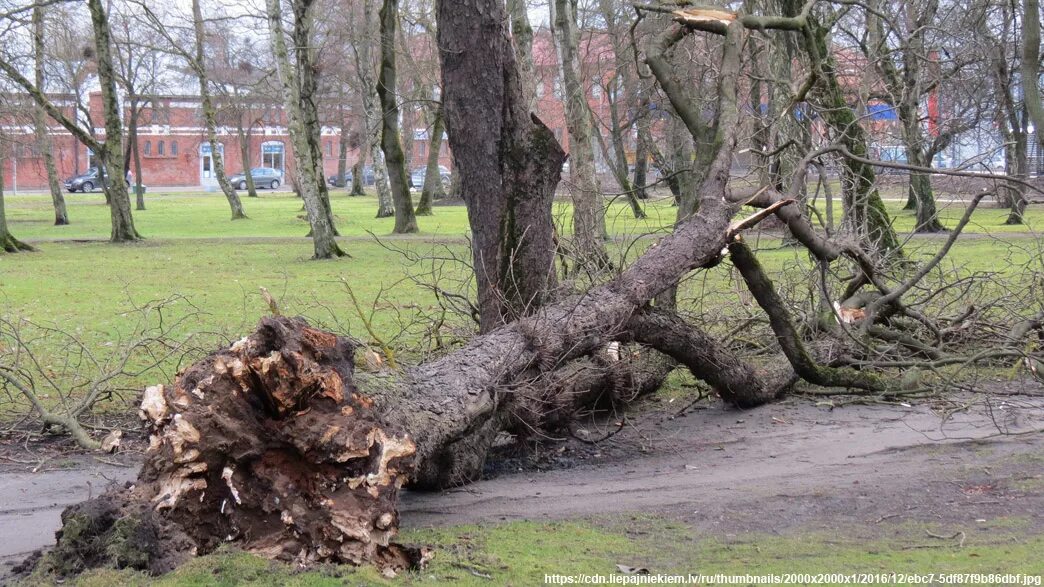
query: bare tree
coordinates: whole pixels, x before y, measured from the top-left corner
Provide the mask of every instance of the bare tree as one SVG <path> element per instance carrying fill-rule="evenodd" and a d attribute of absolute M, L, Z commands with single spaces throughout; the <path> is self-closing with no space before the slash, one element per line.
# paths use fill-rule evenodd
<path fill-rule="evenodd" d="M 362 25 L 356 28 L 354 41 L 352 45 L 355 58 L 355 67 L 361 88 L 363 110 L 365 114 L 368 149 L 372 162 L 373 173 L 378 202 L 377 218 L 394 216 L 394 206 L 382 144 L 383 116 L 377 93 L 377 82 L 373 67 L 372 58 L 373 49 L 377 44 L 374 40 L 372 31 L 380 27 L 373 7 L 375 0 L 362 0 Z M 353 174 L 354 178 L 362 178 L 361 165 L 359 170 Z"/>
<path fill-rule="evenodd" d="M 591 114 L 579 66 L 576 0 L 554 0 L 550 3 L 559 64 L 564 86 L 566 119 L 570 138 L 569 145 L 570 175 L 574 184 L 571 189 L 573 208 L 574 254 L 578 264 L 596 269 L 607 266 L 609 261 L 604 242 L 606 233 L 604 204 L 600 185 L 595 173 Z"/>
<path fill-rule="evenodd" d="M 55 214 L 55 225 L 69 225 L 69 220 L 61 184 L 55 164 L 53 149 L 47 115 L 44 109 L 38 105 L 34 110 L 34 121 L 38 147 L 42 155 Z M 37 5 L 32 8 L 32 27 L 35 85 L 45 91 L 47 87 L 45 76 L 45 64 L 46 58 L 44 41 L 45 33 L 45 22 L 44 7 Z"/>
<path fill-rule="evenodd" d="M 290 133 L 302 197 L 309 222 L 314 245 L 314 259 L 334 258 L 346 255 L 335 240 L 336 233 L 326 185 L 322 171 L 322 153 L 319 141 L 319 125 L 313 48 L 310 43 L 315 16 L 313 0 L 292 0 L 293 22 L 291 36 L 295 48 L 293 65 L 288 50 L 283 24 L 281 0 L 267 0 L 266 7 L 273 55 L 284 104 L 288 115 Z"/>
<path fill-rule="evenodd" d="M 395 217 L 394 233 L 413 233 L 418 231 L 410 190 L 406 159 L 403 151 L 399 126 L 400 111 L 397 98 L 396 35 L 399 20 L 398 0 L 384 0 L 379 14 L 381 58 L 377 86 L 377 90 L 382 112 L 381 146 L 389 174 Z M 412 129 L 409 139 L 412 141 Z"/>
<path fill-rule="evenodd" d="M 124 162 L 122 121 L 117 90 L 117 78 L 113 63 L 111 34 L 106 6 L 99 0 L 89 0 L 88 4 L 94 35 L 94 58 L 101 90 L 104 119 L 105 140 L 101 141 L 85 130 L 53 104 L 43 88 L 37 86 L 23 75 L 17 68 L 5 59 L 0 58 L 0 69 L 13 81 L 28 93 L 47 114 L 62 125 L 82 143 L 93 150 L 104 166 L 103 182 L 110 208 L 111 230 L 110 241 L 115 243 L 135 241 L 142 238 L 134 227 L 126 181 L 124 181 Z"/>

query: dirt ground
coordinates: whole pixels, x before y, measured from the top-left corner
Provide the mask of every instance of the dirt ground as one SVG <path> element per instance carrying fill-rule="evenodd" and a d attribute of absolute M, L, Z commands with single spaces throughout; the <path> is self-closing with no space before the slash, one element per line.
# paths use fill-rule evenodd
<path fill-rule="evenodd" d="M 402 525 L 407 528 L 521 520 L 563 519 L 602 514 L 655 513 L 690 525 L 704 534 L 725 538 L 743 532 L 783 533 L 790 529 L 824 529 L 909 521 L 947 523 L 972 530 L 994 518 L 1017 516 L 1035 533 L 1044 533 L 1044 432 L 1044 387 L 1035 384 L 1017 394 L 963 397 L 955 400 L 904 405 L 839 404 L 841 400 L 819 401 L 798 397 L 752 410 L 737 411 L 710 400 L 683 410 L 684 400 L 654 399 L 619 427 L 616 419 L 577 427 L 570 438 L 550 442 L 523 458 L 501 455 L 488 470 L 489 478 L 457 489 L 438 493 L 406 492 L 401 503 Z M 7 458 L 0 468 L 0 574 L 32 551 L 51 544 L 62 508 L 101 492 L 109 483 L 124 483 L 136 475 L 135 455 L 123 455 L 124 467 L 84 457 L 22 465 Z M 612 437 L 596 443 L 588 442 L 612 433 Z"/>

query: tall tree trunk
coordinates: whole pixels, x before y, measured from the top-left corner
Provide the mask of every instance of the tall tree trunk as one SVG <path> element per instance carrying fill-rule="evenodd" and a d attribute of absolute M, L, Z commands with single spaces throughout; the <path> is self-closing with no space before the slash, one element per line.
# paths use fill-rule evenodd
<path fill-rule="evenodd" d="M 350 128 L 348 120 L 342 120 L 338 144 L 338 155 L 337 174 L 338 182 L 344 184 L 347 171 L 347 156 L 349 148 Z M 341 187 L 348 188 L 347 184 Z"/>
<path fill-rule="evenodd" d="M 383 117 L 377 93 L 377 82 L 372 69 L 371 50 L 373 43 L 371 31 L 380 28 L 379 20 L 374 17 L 373 3 L 377 0 L 363 0 L 363 25 L 361 29 L 363 38 L 359 41 L 356 52 L 357 70 L 362 88 L 362 99 L 365 116 L 367 136 L 378 202 L 377 218 L 394 217 L 395 211 L 385 163 L 385 157 L 382 148 L 382 135 Z"/>
<path fill-rule="evenodd" d="M 604 242 L 606 234 L 605 217 L 601 191 L 595 172 L 589 107 L 579 69 L 579 58 L 577 54 L 576 5 L 573 0 L 554 0 L 552 22 L 564 87 L 566 120 L 570 138 L 570 176 L 575 185 L 571 186 L 573 205 L 573 228 L 574 252 L 577 263 L 595 269 L 600 269 L 610 265 Z"/>
<path fill-rule="evenodd" d="M 381 56 L 377 90 L 382 112 L 382 121 L 381 144 L 389 174 L 395 217 L 395 222 L 393 232 L 398 234 L 419 232 L 410 191 L 407 164 L 401 142 L 399 127 L 400 110 L 396 94 L 397 87 L 396 54 L 395 44 L 398 25 L 398 0 L 384 0 L 379 16 L 380 24 Z"/>
<path fill-rule="evenodd" d="M 128 108 L 130 113 L 128 125 L 128 143 L 125 161 L 126 171 L 133 163 L 134 169 L 135 210 L 141 211 L 146 210 L 141 173 L 141 165 L 138 132 L 142 105 L 135 93 L 129 91 L 127 96 Z"/>
<path fill-rule="evenodd" d="M 237 133 L 245 183 L 248 197 L 255 198 L 259 198 L 251 170 L 250 133 L 250 127 L 244 128 L 241 117 L 237 119 Z"/>
<path fill-rule="evenodd" d="M 817 76 L 815 84 L 811 91 L 816 100 L 819 112 L 834 135 L 833 139 L 857 157 L 866 158 L 868 154 L 868 140 L 865 131 L 848 104 L 836 73 L 836 64 L 828 45 L 829 28 L 822 26 L 810 13 L 803 35 L 805 50 Z M 844 223 L 858 238 L 872 245 L 882 254 L 900 252 L 900 244 L 877 188 L 875 171 L 871 166 L 842 156 L 842 202 L 845 210 Z M 784 2 L 788 8 L 786 16 L 796 16 L 799 10 L 796 2 Z"/>
<path fill-rule="evenodd" d="M 431 215 L 433 201 L 437 195 L 443 194 L 445 189 L 442 183 L 442 178 L 439 172 L 439 159 L 445 127 L 441 103 L 434 111 L 429 140 L 429 148 L 426 165 L 425 178 L 416 212 L 417 215 Z"/>
<path fill-rule="evenodd" d="M 364 151 L 360 147 L 360 155 L 353 167 L 353 176 L 350 196 L 361 196 L 365 195 L 363 173 L 364 175 L 364 162 L 365 160 L 363 156 Z"/>
<path fill-rule="evenodd" d="M 533 59 L 533 31 L 528 14 L 529 7 L 526 0 L 507 0 L 506 4 L 510 19 L 511 33 L 516 54 L 516 61 L 518 66 L 525 102 L 530 110 L 536 110 L 536 100 L 535 93 L 536 77 Z"/>
<path fill-rule="evenodd" d="M 939 220 L 936 203 L 929 175 L 921 173 L 911 173 L 909 190 L 910 196 L 915 202 L 916 217 L 915 232 L 924 233 L 932 233 L 941 232 L 946 230 Z M 930 163 L 925 155 L 926 149 L 918 115 L 916 103 L 900 106 L 900 118 L 902 119 L 904 140 L 909 163 L 916 166 L 929 167 Z"/>
<path fill-rule="evenodd" d="M 107 171 L 109 180 L 105 187 L 109 202 L 111 225 L 110 241 L 115 243 L 136 241 L 142 237 L 134 227 L 127 184 L 124 178 L 124 156 L 122 144 L 122 121 L 118 99 L 116 76 L 113 66 L 110 30 L 103 0 L 88 0 L 95 40 L 97 75 L 101 89 L 106 137 L 103 147 L 97 155 Z"/>
<path fill-rule="evenodd" d="M 37 103 L 34 107 L 34 118 L 37 147 L 42 156 L 50 190 L 55 214 L 55 225 L 69 225 L 69 220 L 61 182 L 55 164 L 53 150 L 53 143 L 50 136 L 46 111 Z M 43 91 L 46 86 L 44 72 L 45 57 L 44 52 L 44 18 L 42 6 L 36 5 L 32 11 L 35 85 Z"/>
<path fill-rule="evenodd" d="M 1024 0 L 1022 47 L 1021 74 L 1024 92 L 1024 101 L 1028 116 L 1035 128 L 1035 136 L 1040 147 L 1039 151 L 1044 155 L 1044 104 L 1042 100 L 1040 88 L 1041 56 L 1040 52 L 1041 40 L 1041 23 L 1040 4 L 1039 0 Z"/>
<path fill-rule="evenodd" d="M 610 131 L 612 147 L 612 154 L 601 132 L 596 130 L 593 134 L 597 140 L 604 159 L 608 162 L 612 173 L 624 196 L 631 207 L 634 217 L 640 219 L 647 218 L 645 213 L 629 179 L 623 132 L 619 123 L 616 100 L 610 97 Z M 592 127 L 597 129 L 597 124 L 592 111 Z"/>
<path fill-rule="evenodd" d="M 6 219 L 6 215 L 4 199 L 4 188 L 2 168 L 0 166 L 0 253 L 13 253 L 36 250 L 29 245 L 20 241 L 11 234 Z M 0 163 L 4 160 L 6 155 L 4 147 L 2 143 L 5 139 L 0 136 Z"/>
<path fill-rule="evenodd" d="M 198 79 L 201 105 L 203 115 L 206 138 L 210 146 L 215 175 L 221 189 L 227 200 L 231 210 L 231 219 L 235 220 L 247 218 L 238 194 L 229 181 L 224 169 L 222 145 L 217 138 L 216 110 L 211 97 L 204 50 L 204 39 L 205 35 L 200 0 L 192 0 L 193 23 L 195 36 L 195 42 L 194 69 Z"/>
<path fill-rule="evenodd" d="M 322 176 L 316 177 L 315 152 L 310 144 L 318 132 L 316 112 L 305 112 L 310 107 L 314 107 L 314 77 L 313 64 L 308 53 L 312 21 L 312 0 L 293 0 L 294 18 L 294 46 L 298 49 L 296 55 L 296 68 L 291 64 L 283 29 L 281 0 L 266 0 L 267 15 L 274 59 L 284 104 L 288 114 L 290 135 L 294 153 L 297 174 L 300 179 L 300 189 L 313 240 L 315 259 L 335 258 L 346 255 L 335 240 L 336 232 L 328 206 L 329 202 L 323 200 L 319 189 L 326 187 Z"/>
<path fill-rule="evenodd" d="M 1024 182 L 1027 178 L 1028 162 L 1028 133 L 1026 129 L 1025 110 L 1022 119 L 1018 121 L 1022 128 L 1016 127 L 1014 131 L 1006 133 L 1010 138 L 1009 145 L 1006 149 L 1006 174 Z M 1025 184 L 1016 182 L 1003 182 L 1001 188 L 1004 198 L 1010 205 L 1010 212 L 1004 224 L 1011 225 L 1019 225 L 1024 224 L 1024 217 L 1028 202 Z"/>
<path fill-rule="evenodd" d="M 640 199 L 648 199 L 648 194 L 646 186 L 648 182 L 647 178 L 650 154 L 649 145 L 652 138 L 647 112 L 643 110 L 638 115 L 636 122 L 637 128 L 637 140 L 635 154 L 633 181 L 636 196 Z M 644 108 L 645 104 L 643 100 L 640 104 Z"/>
<path fill-rule="evenodd" d="M 516 53 L 507 31 L 508 18 L 502 0 L 443 0 L 437 3 L 437 37 L 444 91 L 443 108 L 450 146 L 454 156 L 454 178 L 459 178 L 461 194 L 466 204 L 472 235 L 472 256 L 477 285 L 480 331 L 487 332 L 534 311 L 548 300 L 556 283 L 554 234 L 551 219 L 553 198 L 565 156 L 550 130 L 529 112 L 516 60 Z"/>

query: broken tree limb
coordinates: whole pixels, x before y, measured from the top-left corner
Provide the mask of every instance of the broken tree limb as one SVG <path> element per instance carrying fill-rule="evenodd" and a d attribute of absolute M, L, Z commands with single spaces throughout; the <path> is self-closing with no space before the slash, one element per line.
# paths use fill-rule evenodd
<path fill-rule="evenodd" d="M 671 357 L 688 368 L 695 377 L 706 382 L 717 391 L 723 401 L 741 408 L 750 408 L 767 403 L 782 396 L 797 379 L 792 369 L 787 368 L 778 373 L 760 372 L 729 351 L 727 347 L 695 326 L 688 323 L 676 313 L 650 307 L 633 317 L 626 327 L 635 341 L 648 345 Z"/>
<path fill-rule="evenodd" d="M 791 319 L 784 303 L 753 253 L 741 239 L 737 238 L 728 245 L 731 260 L 740 273 L 758 304 L 769 317 L 771 326 L 784 353 L 797 374 L 806 381 L 820 386 L 853 388 L 871 391 L 883 392 L 892 387 L 885 380 L 869 373 L 848 369 L 823 366 L 818 364 L 806 348 Z"/>

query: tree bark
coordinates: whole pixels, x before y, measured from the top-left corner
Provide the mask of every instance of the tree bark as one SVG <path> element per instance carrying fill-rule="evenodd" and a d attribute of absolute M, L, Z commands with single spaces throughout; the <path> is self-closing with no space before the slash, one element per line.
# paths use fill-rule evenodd
<path fill-rule="evenodd" d="M 515 50 L 524 99 L 530 110 L 536 110 L 536 100 L 535 91 L 536 77 L 532 51 L 533 37 L 533 32 L 528 13 L 528 6 L 526 0 L 506 0 L 507 10 L 510 16 L 510 30 Z"/>
<path fill-rule="evenodd" d="M 346 120 L 342 120 L 338 145 L 338 157 L 337 174 L 338 182 L 343 183 L 348 169 L 347 164 L 347 156 L 349 148 L 350 130 L 349 122 Z M 343 185 L 346 189 L 350 186 Z"/>
<path fill-rule="evenodd" d="M 55 214 L 55 225 L 69 225 L 69 220 L 61 182 L 55 165 L 52 140 L 49 132 L 47 115 L 43 107 L 38 104 L 34 107 L 34 118 L 37 146 L 43 160 Z M 45 61 L 44 46 L 44 21 L 43 6 L 36 5 L 32 11 L 33 38 L 35 83 L 38 88 L 45 89 L 44 65 Z"/>
<path fill-rule="evenodd" d="M 565 94 L 565 111 L 570 140 L 570 176 L 573 182 L 570 190 L 573 202 L 573 253 L 577 264 L 597 271 L 611 265 L 603 242 L 606 235 L 605 216 L 600 184 L 596 178 L 592 140 L 591 116 L 579 69 L 576 26 L 576 3 L 571 0 L 554 0 L 552 22 Z"/>
<path fill-rule="evenodd" d="M 19 240 L 12 235 L 7 224 L 4 200 L 4 195 L 3 174 L 0 172 L 0 252 L 7 253 L 13 253 L 36 250 L 33 247 Z M 0 162 L 4 159 L 3 145 L 0 143 Z M 0 142 L 4 138 L 0 137 Z"/>
<path fill-rule="evenodd" d="M 105 187 L 109 202 L 111 225 L 110 241 L 116 243 L 137 241 L 142 237 L 135 229 L 132 216 L 127 183 L 124 178 L 124 154 L 122 144 L 122 119 L 119 106 L 115 72 L 113 66 L 110 31 L 107 14 L 102 0 L 88 0 L 95 40 L 97 76 L 101 89 L 106 139 L 98 156 L 105 166 L 109 180 Z"/>
<path fill-rule="evenodd" d="M 250 138 L 250 127 L 244 128 L 241 117 L 237 119 L 237 134 L 239 141 L 241 159 L 243 167 L 244 181 L 246 183 L 247 195 L 252 198 L 259 198 L 256 187 L 252 176 L 251 167 Z"/>
<path fill-rule="evenodd" d="M 395 213 L 393 199 L 390 187 L 382 144 L 382 135 L 383 117 L 377 93 L 377 81 L 374 75 L 371 59 L 371 52 L 374 42 L 370 31 L 380 29 L 379 19 L 375 19 L 373 4 L 376 0 L 363 0 L 363 25 L 360 32 L 361 37 L 357 42 L 355 54 L 356 58 L 356 67 L 362 88 L 362 100 L 366 123 L 366 129 L 378 203 L 376 218 L 392 217 Z"/>
<path fill-rule="evenodd" d="M 135 177 L 135 210 L 142 211 L 146 209 L 144 194 L 142 173 L 138 134 L 138 126 L 141 108 L 141 104 L 137 101 L 136 97 L 128 96 L 129 108 L 131 112 L 130 119 L 128 126 L 128 138 L 129 142 L 128 149 L 130 157 L 133 161 Z"/>
<path fill-rule="evenodd" d="M 1035 136 L 1040 146 L 1040 151 L 1044 154 L 1044 104 L 1042 100 L 1040 88 L 1041 56 L 1040 52 L 1041 40 L 1041 17 L 1039 0 L 1024 0 L 1023 24 L 1021 69 L 1024 93 L 1024 101 L 1027 113 L 1035 128 Z"/>
<path fill-rule="evenodd" d="M 401 142 L 399 124 L 400 110 L 396 94 L 397 86 L 396 50 L 395 45 L 398 22 L 398 0 L 384 0 L 379 15 L 381 56 L 377 87 L 382 113 L 381 147 L 384 154 L 389 174 L 395 218 L 394 233 L 401 234 L 419 232 L 411 196 L 406 161 Z"/>
<path fill-rule="evenodd" d="M 340 257 L 346 255 L 337 242 L 328 200 L 324 201 L 321 194 L 325 187 L 324 177 L 316 175 L 315 155 L 318 151 L 317 136 L 319 131 L 314 99 L 315 81 L 312 61 L 309 53 L 312 21 L 312 0 L 294 0 L 294 43 L 299 49 L 296 54 L 296 68 L 291 65 L 283 29 L 281 0 L 267 0 L 267 14 L 274 59 L 284 104 L 289 118 L 290 137 L 292 141 L 297 173 L 301 181 L 300 189 L 311 230 L 315 260 Z"/>
<path fill-rule="evenodd" d="M 868 153 L 868 141 L 866 133 L 849 106 L 836 74 L 836 63 L 829 50 L 828 41 L 829 30 L 809 15 L 803 33 L 804 48 L 816 73 L 816 80 L 811 92 L 816 98 L 820 113 L 834 134 L 833 140 L 841 143 L 852 154 L 865 158 Z M 876 174 L 871 166 L 843 157 L 842 162 L 842 201 L 845 211 L 844 223 L 859 238 L 874 246 L 882 255 L 901 251 L 901 246 L 876 186 Z M 795 2 L 785 2 L 789 9 L 787 16 L 795 16 L 798 12 Z"/>
<path fill-rule="evenodd" d="M 216 127 L 216 111 L 211 97 L 204 48 L 205 33 L 200 0 L 192 0 L 193 25 L 195 37 L 194 69 L 199 83 L 200 100 L 204 121 L 206 137 L 211 148 L 211 153 L 214 169 L 219 185 L 229 204 L 231 211 L 231 219 L 235 220 L 247 218 L 238 194 L 229 181 L 224 169 L 222 144 L 218 141 Z"/>
<path fill-rule="evenodd" d="M 432 215 L 432 207 L 433 201 L 436 197 L 444 194 L 445 188 L 442 184 L 442 178 L 439 172 L 439 160 L 445 128 L 441 103 L 434 111 L 433 119 L 430 131 L 429 146 L 424 183 L 421 190 L 421 194 L 416 211 L 416 215 Z"/>
<path fill-rule="evenodd" d="M 500 0 L 446 0 L 438 3 L 437 14 L 438 23 L 437 38 L 442 71 L 444 116 L 455 163 L 454 180 L 460 179 L 460 192 L 466 204 L 472 236 L 472 259 L 477 285 L 480 332 L 488 332 L 523 315 L 531 314 L 549 299 L 556 284 L 554 231 L 551 219 L 553 197 L 565 156 L 550 130 L 529 112 L 507 27 L 508 17 Z"/>

